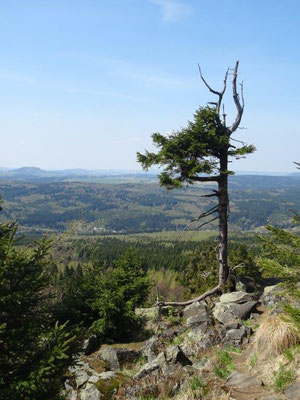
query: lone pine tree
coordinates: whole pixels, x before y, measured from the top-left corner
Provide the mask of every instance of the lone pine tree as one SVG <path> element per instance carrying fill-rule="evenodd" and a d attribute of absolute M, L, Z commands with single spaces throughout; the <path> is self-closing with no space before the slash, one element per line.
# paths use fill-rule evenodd
<path fill-rule="evenodd" d="M 239 62 L 237 61 L 233 70 L 227 69 L 224 79 L 222 91 L 215 90 L 205 81 L 199 65 L 200 77 L 210 92 L 217 96 L 217 102 L 211 102 L 206 106 L 196 110 L 193 121 L 188 123 L 187 127 L 166 136 L 156 132 L 152 136 L 154 145 L 160 150 L 156 153 L 145 151 L 145 154 L 137 153 L 137 158 L 145 170 L 154 165 L 163 166 L 163 171 L 159 174 L 160 184 L 170 189 L 177 187 L 181 187 L 183 183 L 193 184 L 197 182 L 213 182 L 217 183 L 217 189 L 205 197 L 217 197 L 217 204 L 208 210 L 202 213 L 192 222 L 199 221 L 203 218 L 211 217 L 210 221 L 204 222 L 200 227 L 217 219 L 219 223 L 219 285 L 196 299 L 182 303 L 168 302 L 163 305 L 171 304 L 176 305 L 188 304 L 222 290 L 228 279 L 229 269 L 227 261 L 228 245 L 228 212 L 229 208 L 228 185 L 228 175 L 234 173 L 228 170 L 229 157 L 237 159 L 255 151 L 255 147 L 232 138 L 232 134 L 238 129 L 243 115 L 244 107 L 243 84 L 241 82 L 239 94 L 237 88 L 237 79 Z M 226 116 L 223 100 L 227 87 L 228 74 L 232 74 L 232 94 L 237 113 L 233 125 L 227 125 Z M 242 143 L 240 147 L 234 146 L 231 142 Z"/>

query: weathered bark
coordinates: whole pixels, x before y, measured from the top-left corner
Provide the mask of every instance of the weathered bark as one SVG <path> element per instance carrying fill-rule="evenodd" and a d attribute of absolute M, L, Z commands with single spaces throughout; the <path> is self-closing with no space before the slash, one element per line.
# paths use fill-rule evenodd
<path fill-rule="evenodd" d="M 218 200 L 219 228 L 219 286 L 222 287 L 226 284 L 229 272 L 227 260 L 228 248 L 228 176 L 227 172 L 228 164 L 228 156 L 227 151 L 220 155 L 220 178 L 218 182 L 218 193 L 219 191 Z"/>

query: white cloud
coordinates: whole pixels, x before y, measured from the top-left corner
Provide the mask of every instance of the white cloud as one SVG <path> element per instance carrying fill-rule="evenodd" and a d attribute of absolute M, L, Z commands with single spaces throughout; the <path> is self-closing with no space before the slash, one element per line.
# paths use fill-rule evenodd
<path fill-rule="evenodd" d="M 164 22 L 175 22 L 180 20 L 184 18 L 190 14 L 191 10 L 191 6 L 180 1 L 174 0 L 151 0 L 152 3 L 159 5 L 162 9 L 163 13 L 162 18 Z"/>

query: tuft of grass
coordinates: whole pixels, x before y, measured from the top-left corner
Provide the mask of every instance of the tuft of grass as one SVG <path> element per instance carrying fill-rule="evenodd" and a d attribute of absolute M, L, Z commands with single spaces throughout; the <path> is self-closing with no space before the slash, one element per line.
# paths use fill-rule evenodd
<path fill-rule="evenodd" d="M 242 350 L 240 348 L 232 346 L 227 346 L 226 345 L 225 350 L 228 352 L 232 353 L 241 354 L 242 352 Z"/>
<path fill-rule="evenodd" d="M 276 315 L 266 317 L 257 330 L 255 336 L 255 345 L 257 353 L 269 356 L 276 356 L 282 353 L 287 349 L 297 344 L 299 339 L 298 335 L 293 324 Z"/>
<path fill-rule="evenodd" d="M 280 392 L 294 380 L 294 372 L 291 370 L 287 370 L 282 364 L 277 372 L 273 372 L 274 379 L 273 386 L 275 390 L 275 391 Z"/>
<path fill-rule="evenodd" d="M 230 374 L 235 368 L 235 366 L 232 358 L 227 351 L 223 350 L 217 350 L 216 353 L 217 360 L 216 365 L 214 369 L 214 372 L 216 376 L 222 379 L 227 379 Z"/>
<path fill-rule="evenodd" d="M 243 320 L 241 321 L 242 323 L 245 327 L 250 327 L 251 325 L 250 321 L 248 320 Z"/>
<path fill-rule="evenodd" d="M 289 363 L 294 362 L 296 358 L 295 359 L 295 355 L 299 353 L 300 351 L 300 345 L 298 344 L 297 346 L 291 347 L 286 350 L 285 350 L 284 354 L 283 354 L 285 358 L 286 358 Z"/>
<path fill-rule="evenodd" d="M 249 361 L 249 365 L 250 369 L 254 368 L 257 362 L 257 355 L 255 352 L 251 357 Z"/>
<path fill-rule="evenodd" d="M 172 345 L 178 345 L 178 346 L 182 344 L 184 340 L 184 339 L 183 335 L 179 335 L 177 336 L 173 339 L 169 341 L 169 344 Z"/>

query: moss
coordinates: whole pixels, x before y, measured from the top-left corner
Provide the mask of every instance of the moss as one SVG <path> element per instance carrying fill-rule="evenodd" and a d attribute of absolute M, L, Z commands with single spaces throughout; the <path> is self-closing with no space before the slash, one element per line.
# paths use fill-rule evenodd
<path fill-rule="evenodd" d="M 115 390 L 116 389 L 122 384 L 125 382 L 125 377 L 122 375 L 118 375 L 118 376 L 112 379 L 108 379 L 104 380 L 105 379 L 100 379 L 96 384 L 97 389 L 98 389 L 103 396 L 100 398 L 103 400 L 111 400 Z"/>

